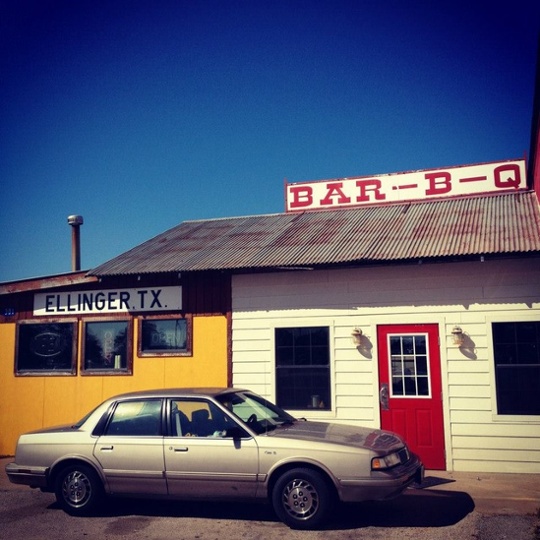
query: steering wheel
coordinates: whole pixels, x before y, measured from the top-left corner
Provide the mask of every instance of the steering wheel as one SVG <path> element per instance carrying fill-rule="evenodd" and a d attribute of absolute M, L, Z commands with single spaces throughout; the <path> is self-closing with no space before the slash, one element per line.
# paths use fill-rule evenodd
<path fill-rule="evenodd" d="M 257 417 L 255 413 L 252 413 L 247 420 L 248 425 L 249 424 L 253 423 L 257 421 Z"/>

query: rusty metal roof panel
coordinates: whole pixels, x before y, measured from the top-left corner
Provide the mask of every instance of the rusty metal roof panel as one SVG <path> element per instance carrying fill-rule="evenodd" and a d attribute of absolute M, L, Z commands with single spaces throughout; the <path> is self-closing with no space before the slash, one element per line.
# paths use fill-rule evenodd
<path fill-rule="evenodd" d="M 485 196 L 336 210 L 267 215 L 184 222 L 89 272 L 97 276 L 188 271 L 227 270 L 324 265 L 364 262 L 388 261 L 493 254 L 540 252 L 540 212 L 535 192 L 521 191 L 513 193 Z"/>

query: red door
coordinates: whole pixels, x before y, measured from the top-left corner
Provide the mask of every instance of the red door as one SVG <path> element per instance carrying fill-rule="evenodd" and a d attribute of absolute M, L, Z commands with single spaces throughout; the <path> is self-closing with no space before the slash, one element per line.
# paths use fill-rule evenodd
<path fill-rule="evenodd" d="M 381 419 L 382 428 L 402 435 L 413 452 L 419 455 L 427 469 L 442 470 L 446 468 L 445 460 L 444 433 L 438 326 L 433 324 L 424 325 L 397 325 L 379 326 L 377 333 L 379 357 L 379 380 Z"/>

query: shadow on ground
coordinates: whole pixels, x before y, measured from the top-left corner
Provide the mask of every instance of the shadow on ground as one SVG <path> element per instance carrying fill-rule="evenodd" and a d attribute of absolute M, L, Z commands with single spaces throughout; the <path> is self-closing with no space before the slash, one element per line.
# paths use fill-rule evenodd
<path fill-rule="evenodd" d="M 444 527 L 456 524 L 474 510 L 474 502 L 467 493 L 456 491 L 408 489 L 402 496 L 390 501 L 339 505 L 332 520 L 325 528 L 334 530 L 372 527 Z M 96 517 L 124 517 L 128 516 L 196 518 L 216 520 L 237 520 L 259 522 L 278 522 L 270 505 L 240 502 L 229 503 L 201 501 L 197 502 L 130 499 L 121 499 L 111 498 L 107 502 Z M 58 504 L 54 503 L 48 509 L 59 509 Z"/>
<path fill-rule="evenodd" d="M 338 528 L 355 528 L 371 526 L 378 527 L 445 527 L 457 524 L 475 509 L 474 501 L 467 493 L 456 491 L 432 490 L 409 490 L 403 495 L 390 501 L 366 503 L 361 505 L 341 506 L 337 518 Z"/>

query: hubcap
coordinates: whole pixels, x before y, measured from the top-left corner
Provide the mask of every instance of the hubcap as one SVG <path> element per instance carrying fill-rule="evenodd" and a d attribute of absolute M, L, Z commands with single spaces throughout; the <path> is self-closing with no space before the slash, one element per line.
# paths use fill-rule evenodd
<path fill-rule="evenodd" d="M 73 471 L 66 476 L 63 483 L 62 490 L 64 498 L 71 506 L 81 506 L 87 501 L 91 494 L 91 485 L 88 477 L 79 471 Z"/>
<path fill-rule="evenodd" d="M 319 503 L 318 494 L 313 485 L 305 480 L 295 479 L 290 482 L 285 488 L 283 492 L 283 505 L 287 512 L 296 519 L 307 519 L 314 515 L 318 509 Z"/>

